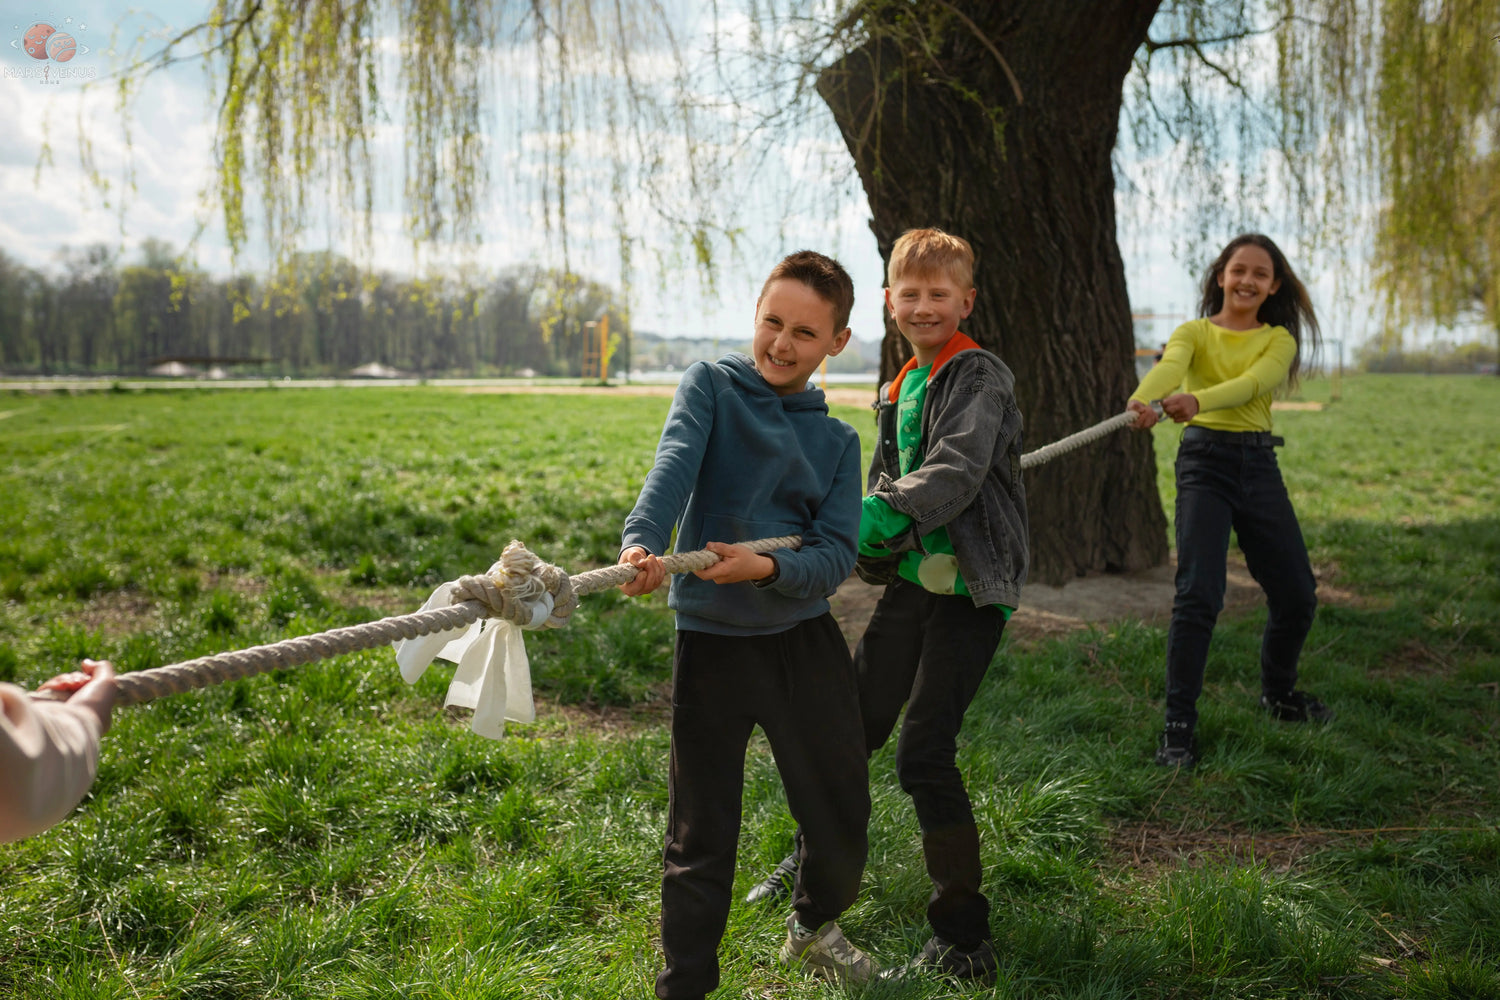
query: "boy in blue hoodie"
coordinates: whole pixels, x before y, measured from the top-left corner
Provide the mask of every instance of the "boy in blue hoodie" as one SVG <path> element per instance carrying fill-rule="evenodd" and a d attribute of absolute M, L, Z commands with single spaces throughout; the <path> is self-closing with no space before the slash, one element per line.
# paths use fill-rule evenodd
<path fill-rule="evenodd" d="M 638 502 L 624 525 L 621 560 L 642 570 L 622 591 L 633 596 L 656 590 L 666 576 L 660 560 L 676 530 L 677 551 L 707 548 L 721 557 L 713 567 L 672 579 L 668 603 L 677 613 L 669 784 L 669 813 L 664 852 L 661 933 L 666 966 L 655 982 L 661 1000 L 702 998 L 719 984 L 717 949 L 727 923 L 741 815 L 744 756 L 753 727 L 759 723 L 767 737 L 803 836 L 782 961 L 842 982 L 867 982 L 878 971 L 873 961 L 846 940 L 835 921 L 856 897 L 866 857 L 870 806 L 864 736 L 852 660 L 826 600 L 853 568 L 860 511 L 860 445 L 855 430 L 829 416 L 823 392 L 807 381 L 825 357 L 838 354 L 848 341 L 854 287 L 843 267 L 825 255 L 803 250 L 784 259 L 770 272 L 757 303 L 751 357 L 735 354 L 689 367 L 682 378 Z M 738 542 L 800 534 L 801 547 L 757 555 Z"/>

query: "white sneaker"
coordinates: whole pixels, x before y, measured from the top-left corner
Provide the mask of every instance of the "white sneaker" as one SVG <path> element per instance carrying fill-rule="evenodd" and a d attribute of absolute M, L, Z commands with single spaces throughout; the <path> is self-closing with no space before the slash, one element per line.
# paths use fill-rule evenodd
<path fill-rule="evenodd" d="M 794 913 L 787 919 L 788 935 L 781 949 L 780 956 L 783 963 L 798 966 L 815 976 L 848 984 L 864 984 L 874 979 L 879 974 L 879 966 L 872 958 L 848 941 L 835 921 L 828 921 L 815 930 L 809 931 L 797 924 Z"/>

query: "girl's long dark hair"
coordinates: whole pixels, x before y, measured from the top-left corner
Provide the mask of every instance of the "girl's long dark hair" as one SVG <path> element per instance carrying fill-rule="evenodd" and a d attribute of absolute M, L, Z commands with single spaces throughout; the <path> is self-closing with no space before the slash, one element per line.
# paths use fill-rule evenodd
<path fill-rule="evenodd" d="M 1223 308 L 1224 291 L 1218 282 L 1235 251 L 1246 245 L 1258 246 L 1266 251 L 1273 261 L 1273 278 L 1280 281 L 1279 289 L 1261 305 L 1256 317 L 1260 322 L 1285 328 L 1297 344 L 1298 350 L 1291 363 L 1288 374 L 1288 387 L 1297 386 L 1304 349 L 1311 356 L 1321 348 L 1321 331 L 1305 286 L 1292 270 L 1284 254 L 1269 237 L 1256 233 L 1247 233 L 1234 237 L 1205 273 L 1200 304 L 1200 317 L 1216 316 Z"/>

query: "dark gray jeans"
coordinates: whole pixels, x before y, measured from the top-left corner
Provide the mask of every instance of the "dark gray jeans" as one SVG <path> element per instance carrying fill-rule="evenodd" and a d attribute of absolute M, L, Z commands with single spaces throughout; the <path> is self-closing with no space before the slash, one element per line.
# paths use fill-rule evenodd
<path fill-rule="evenodd" d="M 935 595 L 900 577 L 888 585 L 856 650 L 855 661 L 867 750 L 872 753 L 887 741 L 905 704 L 906 712 L 897 742 L 896 767 L 901 786 L 912 798 L 923 835 L 924 860 L 934 886 L 927 913 L 934 932 L 967 951 L 989 938 L 989 904 L 981 889 L 982 872 L 978 834 L 970 801 L 956 761 L 957 737 L 965 714 L 993 658 L 1006 623 L 1003 612 L 994 605 L 976 608 L 969 596 Z"/>
<path fill-rule="evenodd" d="M 1267 596 L 1269 614 L 1260 652 L 1261 687 L 1264 694 L 1289 694 L 1297 683 L 1299 654 L 1313 622 L 1316 606 L 1316 583 L 1300 528 L 1277 464 L 1276 456 L 1265 435 L 1240 435 L 1190 427 L 1185 431 L 1176 460 L 1176 539 L 1178 558 L 1176 590 L 1167 648 L 1166 722 L 1196 725 L 1196 703 L 1202 689 L 1210 637 L 1223 603 L 1229 535 L 1233 528 L 1250 572 Z"/>

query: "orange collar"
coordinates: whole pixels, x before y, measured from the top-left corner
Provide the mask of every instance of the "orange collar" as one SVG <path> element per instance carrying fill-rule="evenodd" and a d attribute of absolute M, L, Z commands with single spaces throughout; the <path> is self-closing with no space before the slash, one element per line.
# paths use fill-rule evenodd
<path fill-rule="evenodd" d="M 961 331 L 955 331 L 954 335 L 948 340 L 932 363 L 929 379 L 935 376 L 940 368 L 955 355 L 964 350 L 983 348 Z M 907 374 L 918 367 L 917 360 L 914 356 L 902 368 L 892 382 L 888 393 L 889 401 L 893 403 L 899 401 L 900 388 Z"/>

